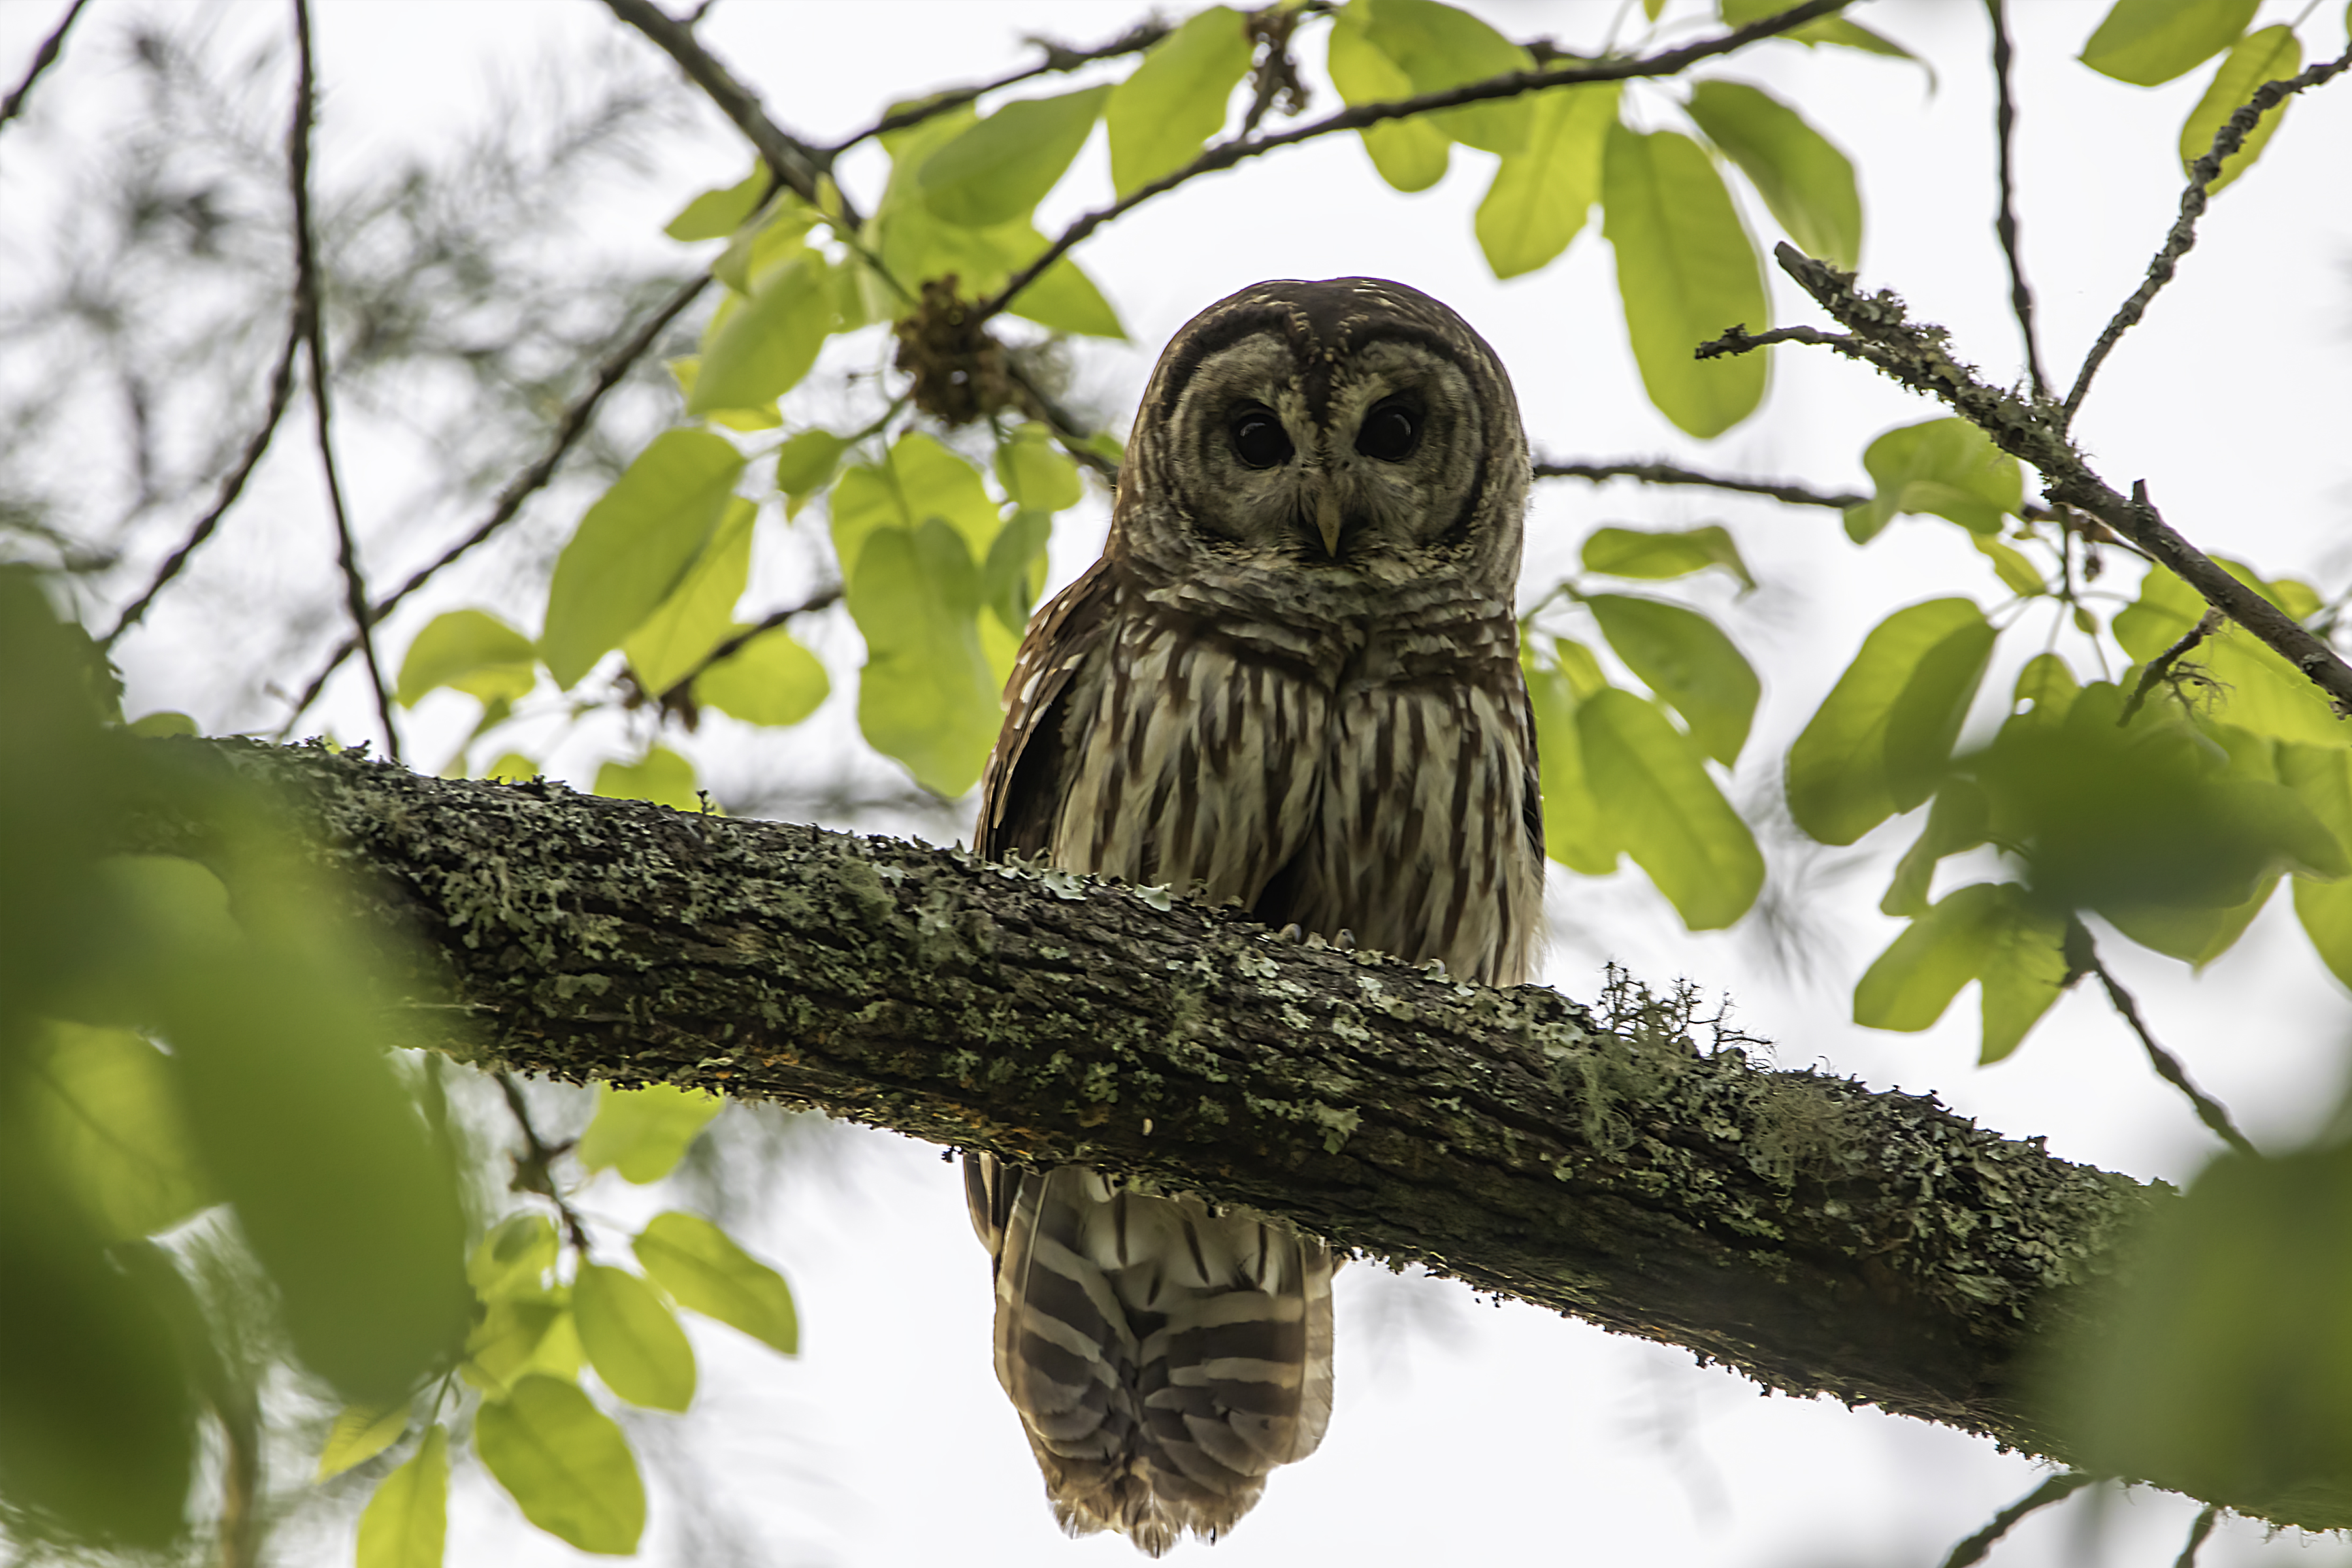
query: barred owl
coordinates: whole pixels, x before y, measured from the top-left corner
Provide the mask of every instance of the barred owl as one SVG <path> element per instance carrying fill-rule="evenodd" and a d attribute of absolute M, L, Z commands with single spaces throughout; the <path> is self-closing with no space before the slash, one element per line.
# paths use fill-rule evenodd
<path fill-rule="evenodd" d="M 1535 745 L 1512 609 L 1530 465 L 1515 398 L 1496 355 L 1454 311 L 1414 289 L 1381 279 L 1263 282 L 1214 304 L 1190 322 L 1163 352 L 1135 421 L 1104 556 L 1033 622 L 1007 687 L 1008 716 L 986 773 L 977 844 L 989 857 L 1041 852 L 1063 868 L 1238 900 L 1266 924 L 1339 937 L 1492 984 L 1523 981 L 1537 942 L 1543 867 Z M 1182 1198 L 1139 1196 L 1086 1166 L 1023 1173 L 978 1154 L 965 1164 L 973 1223 L 994 1260 L 996 1368 L 1041 1464 L 1055 1515 L 1072 1534 L 1118 1529 L 1156 1557 L 1188 1530 L 1213 1540 L 1254 1504 L 1270 1470 L 1314 1451 L 1331 1413 L 1331 1257 L 1327 1245 L 1282 1223 Z"/>

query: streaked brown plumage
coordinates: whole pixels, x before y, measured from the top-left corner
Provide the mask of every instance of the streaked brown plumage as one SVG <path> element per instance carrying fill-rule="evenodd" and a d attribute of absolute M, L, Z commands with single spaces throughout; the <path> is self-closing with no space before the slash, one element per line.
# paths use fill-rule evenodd
<path fill-rule="evenodd" d="M 1497 985 L 1525 979 L 1538 942 L 1543 864 L 1534 740 L 1512 615 L 1529 465 L 1514 395 L 1493 351 L 1446 306 L 1392 281 L 1263 282 L 1203 310 L 1166 348 L 1137 415 L 1104 557 L 1034 620 L 1006 689 L 1009 712 L 984 781 L 978 845 L 988 856 L 1040 852 L 1065 868 L 1244 902 L 1261 921 L 1332 935 Z M 1074 1534 L 1116 1528 L 1155 1557 L 1188 1530 L 1213 1539 L 1255 1502 L 1267 1472 L 1316 1448 L 1331 1409 L 1330 1256 L 1324 1243 L 1260 1216 L 1129 1193 L 1084 1166 L 1022 1173 L 978 1155 L 966 1163 L 973 1221 L 996 1264 L 996 1368 L 1037 1453 L 1056 1516 Z"/>

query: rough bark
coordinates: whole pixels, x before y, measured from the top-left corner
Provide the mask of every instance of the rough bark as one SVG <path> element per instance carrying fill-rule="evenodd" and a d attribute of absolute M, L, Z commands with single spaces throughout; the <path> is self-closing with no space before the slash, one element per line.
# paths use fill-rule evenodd
<path fill-rule="evenodd" d="M 1286 942 L 1244 919 L 1152 890 L 983 862 L 958 850 L 577 795 L 562 786 L 436 781 L 344 753 L 176 741 L 280 788 L 327 858 L 356 872 L 358 914 L 383 929 L 421 1043 L 488 1065 L 625 1084 L 657 1080 L 820 1109 L 919 1138 L 1036 1163 L 1077 1160 L 1286 1216 L 1338 1243 L 1697 1352 L 1777 1389 L 1869 1403 L 2063 1459 L 2066 1445 L 2034 1415 L 2021 1374 L 2033 1338 L 2091 1310 L 2084 1287 L 2111 1270 L 2121 1233 L 2164 1194 L 1979 1128 L 1929 1100 L 1761 1065 L 1736 1044 L 1696 1045 L 1687 1005 L 1621 993 L 1603 1019 L 1545 988 L 1486 989 L 1370 954 Z M 142 847 L 202 851 L 173 822 L 147 821 Z"/>

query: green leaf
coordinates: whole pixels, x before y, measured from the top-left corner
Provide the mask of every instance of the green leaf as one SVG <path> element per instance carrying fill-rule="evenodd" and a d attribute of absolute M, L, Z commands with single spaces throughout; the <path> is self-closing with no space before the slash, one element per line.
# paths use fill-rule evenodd
<path fill-rule="evenodd" d="M 2118 0 L 2086 43 L 2080 58 L 2084 64 L 2113 79 L 2139 86 L 2156 86 L 2182 75 L 2237 41 L 2255 16 L 2260 0 Z"/>
<path fill-rule="evenodd" d="M 755 292 L 754 279 L 769 277 L 787 262 L 808 252 L 807 235 L 824 216 L 787 188 L 777 190 L 765 205 L 737 228 L 719 255 L 709 265 L 710 274 L 731 292 L 720 301 L 703 336 L 706 346 L 723 319 L 742 307 L 742 299 Z"/>
<path fill-rule="evenodd" d="M 1960 988 L 1973 980 L 1980 982 L 1982 1017 L 1981 1063 L 1990 1064 L 2010 1054 L 2059 994 L 2067 972 L 2063 952 L 2065 921 L 2040 906 L 2016 883 L 1979 883 L 1961 888 L 1927 910 L 1871 964 L 1854 991 L 1853 1020 L 1865 1026 L 1902 1032 L 1922 1031 L 1938 1020 Z"/>
<path fill-rule="evenodd" d="M 582 1344 L 599 1377 L 615 1394 L 640 1406 L 681 1412 L 691 1403 L 698 1379 L 693 1352 L 670 1310 L 645 1280 L 623 1269 L 583 1262 L 573 1286 L 572 1305 Z"/>
<path fill-rule="evenodd" d="M 1349 106 L 1393 101 L 1414 96 L 1413 81 L 1367 35 L 1367 12 L 1351 4 L 1336 15 L 1328 47 L 1328 68 L 1334 86 Z M 1384 121 L 1362 128 L 1359 135 L 1380 176 L 1400 192 L 1412 193 L 1429 188 L 1444 177 L 1448 166 L 1451 144 L 1447 135 L 1424 117 Z"/>
<path fill-rule="evenodd" d="M 1225 122 L 1232 92 L 1250 68 L 1254 47 L 1246 18 L 1228 6 L 1213 6 L 1193 16 L 1148 53 L 1139 68 L 1110 91 L 1106 116 L 1115 190 L 1121 196 L 1190 163 Z"/>
<path fill-rule="evenodd" d="M 831 431 L 812 428 L 798 432 L 786 439 L 777 450 L 774 480 L 777 489 L 796 502 L 829 484 L 849 443 Z"/>
<path fill-rule="evenodd" d="M 429 691 L 446 685 L 488 703 L 502 698 L 513 701 L 528 694 L 535 682 L 537 651 L 528 637 L 501 619 L 478 609 L 446 612 L 428 624 L 410 644 L 398 676 L 396 700 L 404 707 L 412 707 Z"/>
<path fill-rule="evenodd" d="M 797 1318 L 789 1288 L 780 1273 L 747 1254 L 718 1226 L 691 1214 L 670 1210 L 655 1217 L 634 1241 L 634 1251 L 648 1275 L 681 1305 L 735 1328 L 788 1355 L 797 1352 Z"/>
<path fill-rule="evenodd" d="M 995 448 L 993 469 L 1009 500 L 1020 507 L 1051 514 L 1078 504 L 1083 492 L 1076 463 L 1058 447 L 1044 426 L 1034 422 L 1018 426 Z"/>
<path fill-rule="evenodd" d="M 1609 816 L 1589 784 L 1576 719 L 1577 709 L 1589 692 L 1601 689 L 1596 666 L 1591 666 L 1594 685 L 1585 689 L 1562 665 L 1582 654 L 1582 664 L 1591 665 L 1591 652 L 1563 639 L 1554 639 L 1551 662 L 1537 661 L 1531 637 L 1522 649 L 1538 740 L 1546 854 L 1574 870 L 1589 875 L 1608 875 L 1617 870 L 1623 847 L 1612 830 Z M 1563 649 L 1575 649 L 1564 661 Z"/>
<path fill-rule="evenodd" d="M 2352 745 L 2352 725 L 2336 717 L 2325 695 L 2292 665 L 2233 622 L 2226 621 L 2173 667 L 2200 679 L 2192 690 L 2196 704 L 2212 717 L 2276 739 L 2339 747 Z M 2118 643 L 2143 666 L 2172 645 L 2198 623 L 2209 606 L 2200 595 L 2168 569 L 2151 566 L 2143 580 L 2139 599 L 2115 616 L 2113 628 Z M 2282 595 L 2248 568 L 2223 557 L 2216 563 L 2276 604 Z"/>
<path fill-rule="evenodd" d="M 2010 724 L 2051 725 L 2062 723 L 2080 691 L 2080 685 L 2063 658 L 2045 652 L 2032 658 L 2021 670 L 2014 684 Z"/>
<path fill-rule="evenodd" d="M 1680 713 L 1702 749 L 1727 767 L 1735 763 L 1749 730 L 1761 688 L 1750 666 L 1727 636 L 1706 616 L 1685 607 L 1649 598 L 1596 594 L 1581 601 L 1595 616 L 1612 649 L 1654 692 Z"/>
<path fill-rule="evenodd" d="M 906 764 L 919 784 L 948 799 L 960 796 L 975 783 L 1002 721 L 997 679 L 980 639 L 981 579 L 964 535 L 934 515 L 916 528 L 883 527 L 867 535 L 848 578 L 846 602 L 867 644 L 868 658 L 860 680 L 858 712 L 862 732 L 877 749 Z"/>
<path fill-rule="evenodd" d="M 779 405 L 772 400 L 755 408 L 711 410 L 703 416 L 712 425 L 743 433 L 754 433 L 779 428 L 783 422 Z M 664 362 L 689 407 L 692 404 L 702 361 L 698 354 L 675 357 Z"/>
<path fill-rule="evenodd" d="M 1604 234 L 1615 250 L 1617 279 L 1634 354 L 1651 401 L 1676 426 L 1701 438 L 1719 435 L 1755 411 L 1766 387 L 1766 363 L 1759 354 L 1698 361 L 1695 350 L 1735 324 L 1769 328 L 1769 307 L 1756 251 L 1711 162 L 1693 141 L 1672 132 L 1639 133 L 1613 124 L 1607 134 L 1603 178 Z"/>
<path fill-rule="evenodd" d="M 406 1401 L 386 1406 L 351 1405 L 339 1412 L 323 1447 L 314 1479 L 324 1480 L 367 1461 L 396 1442 L 405 1430 L 410 1414 Z"/>
<path fill-rule="evenodd" d="M 1863 216 L 1851 161 L 1791 108 L 1759 88 L 1731 81 L 1708 79 L 1695 86 L 1687 110 L 1705 134 L 1747 174 L 1768 206 L 1801 250 L 1850 270 L 1858 266 L 1863 236 Z"/>
<path fill-rule="evenodd" d="M 1845 530 L 1857 543 L 1868 542 L 1898 513 L 1933 513 L 1981 534 L 1997 534 L 2005 516 L 2021 511 L 2023 503 L 2021 474 L 2016 459 L 1999 450 L 1980 430 L 1968 421 L 1955 417 L 1930 420 L 1885 432 L 1865 449 L 1864 464 L 1877 487 L 1874 499 L 1845 512 Z"/>
<path fill-rule="evenodd" d="M 880 465 L 852 467 L 836 485 L 830 508 L 832 535 L 845 579 L 854 581 L 866 539 L 875 530 L 887 525 L 911 531 L 936 518 L 959 533 L 973 559 L 983 557 L 1003 523 L 1000 505 L 988 495 L 979 469 L 928 435 L 911 432 L 896 442 Z"/>
<path fill-rule="evenodd" d="M 2291 26 L 2281 23 L 2250 35 L 2236 44 L 2183 126 L 2179 148 L 2184 174 L 2211 151 L 2213 141 L 2224 123 L 2268 81 L 2293 77 L 2302 68 L 2302 47 Z M 2251 167 L 2284 117 L 2291 99 L 2264 113 L 2236 153 L 2224 162 L 2218 176 L 2208 188 L 2209 195 L 2224 188 Z"/>
<path fill-rule="evenodd" d="M 1615 82 L 1549 90 L 1533 99 L 1525 149 L 1503 158 L 1475 216 L 1475 234 L 1494 275 L 1504 279 L 1538 269 L 1561 254 L 1585 225 L 1591 206 L 1601 198 L 1603 149 L 1609 127 L 1615 122 L 1621 84 Z"/>
<path fill-rule="evenodd" d="M 1970 849 L 1986 841 L 1990 810 L 1982 790 L 1970 779 L 1956 777 L 1948 780 L 1935 796 L 1922 834 L 1899 862 L 1895 876 L 1880 905 L 1882 912 L 1895 917 L 1915 917 L 1927 910 L 1933 877 L 1941 858 Z"/>
<path fill-rule="evenodd" d="M 629 1090 L 599 1084 L 594 1113 L 574 1152 L 584 1167 L 592 1171 L 613 1168 L 632 1184 L 645 1184 L 668 1175 L 703 1129 L 725 1106 L 722 1099 L 707 1091 L 686 1089 L 665 1084 L 651 1084 Z"/>
<path fill-rule="evenodd" d="M 2021 596 L 2035 596 L 2048 593 L 2048 586 L 2042 574 L 2021 552 L 1993 536 L 1971 531 L 1969 536 L 1971 544 L 1992 563 L 1996 575 L 2004 585 Z"/>
<path fill-rule="evenodd" d="M 1024 217 L 1061 178 L 1087 140 L 1112 89 L 1103 85 L 1049 98 L 1018 100 L 968 126 L 922 163 L 918 178 L 924 204 L 940 217 L 965 227 L 982 228 Z"/>
<path fill-rule="evenodd" d="M 599 767 L 593 793 L 609 798 L 646 800 L 686 812 L 699 812 L 702 805 L 693 763 L 671 750 L 657 745 L 649 747 L 646 754 L 634 763 L 608 760 Z"/>
<path fill-rule="evenodd" d="M 1348 11 L 1365 10 L 1365 37 L 1407 76 L 1412 97 L 1533 68 L 1529 54 L 1474 15 L 1433 0 L 1354 0 Z M 1507 156 L 1522 152 L 1528 142 L 1531 105 L 1515 97 L 1432 112 L 1427 117 L 1436 130 L 1466 145 Z"/>
<path fill-rule="evenodd" d="M 559 686 L 568 690 L 599 658 L 637 627 L 674 590 L 724 517 L 745 460 L 727 440 L 707 432 L 679 428 L 656 437 L 587 513 L 557 561 L 540 649 Z"/>
<path fill-rule="evenodd" d="M 666 225 L 663 232 L 681 243 L 727 237 L 751 217 L 772 180 L 766 168 L 756 163 L 751 173 L 733 186 L 713 188 L 698 195 Z"/>
<path fill-rule="evenodd" d="M 2279 782 L 2293 789 L 2316 819 L 2334 835 L 2347 855 L 2352 855 L 2352 751 L 2283 742 L 2276 750 Z M 2345 984 L 2352 987 L 2352 878 L 2326 882 L 2298 879 L 2293 890 L 2299 921 L 2327 968 Z"/>
<path fill-rule="evenodd" d="M 1017 638 L 1023 634 L 1045 578 L 1052 519 L 1046 512 L 1024 509 L 1014 515 L 993 542 L 982 569 L 982 591 L 992 617 L 1002 629 Z"/>
<path fill-rule="evenodd" d="M 1927 798 L 1938 780 L 1990 658 L 1996 634 L 1974 602 L 1945 597 L 1898 610 L 1869 633 L 1854 659 L 1792 745 L 1787 764 L 1787 796 L 1793 819 L 1811 837 L 1824 844 L 1848 845 L 1897 811 L 1908 811 Z"/>
<path fill-rule="evenodd" d="M 467 1279 L 478 1296 L 486 1301 L 511 1295 L 541 1297 L 546 1290 L 545 1277 L 559 1257 L 559 1239 L 553 1224 L 543 1213 L 514 1214 L 493 1227 L 479 1240 L 467 1260 Z"/>
<path fill-rule="evenodd" d="M 1055 331 L 1121 340 L 1127 335 L 1115 310 L 1090 278 L 1066 256 L 1052 265 L 1012 301 L 1010 313 Z M 1025 252 L 1031 258 L 1045 247 L 1041 238 Z M 1036 235 L 1026 224 L 1021 226 L 1023 238 Z"/>
<path fill-rule="evenodd" d="M 1762 883 L 1763 861 L 1748 827 L 1718 792 L 1693 740 L 1673 727 L 1657 708 L 1631 693 L 1612 689 L 1595 693 L 1578 707 L 1576 725 L 1589 786 L 1624 847 L 1693 931 L 1721 929 L 1733 923 L 1751 907 Z"/>
<path fill-rule="evenodd" d="M 144 714 L 123 726 L 128 732 L 140 738 L 157 739 L 176 736 L 195 736 L 201 734 L 201 729 L 191 716 L 176 710 L 160 710 Z"/>
<path fill-rule="evenodd" d="M 2235 906 L 2151 905 L 2118 906 L 2100 911 L 2125 936 L 2145 947 L 2187 963 L 2199 972 L 2233 946 L 2274 893 L 2278 879 L 2274 874 L 2263 880 L 2251 897 Z"/>
<path fill-rule="evenodd" d="M 1746 591 L 1757 586 L 1729 532 L 1718 524 L 1697 528 L 1679 531 L 1645 531 L 1612 526 L 1601 527 L 1588 536 L 1581 549 L 1581 562 L 1588 571 L 1636 579 L 1661 580 L 1679 577 L 1718 565 L 1738 580 Z"/>
<path fill-rule="evenodd" d="M 26 1076 L 13 1080 L 25 1097 L 13 1129 L 29 1139 L 63 1188 L 79 1202 L 100 1235 L 109 1241 L 128 1240 L 167 1229 L 212 1200 L 181 1113 L 171 1060 L 137 1033 L 59 1021 L 39 1025 L 26 1054 Z"/>
<path fill-rule="evenodd" d="M 734 632 L 732 613 L 748 583 L 757 506 L 748 500 L 731 496 L 710 540 L 667 599 L 622 642 L 623 651 L 643 690 L 657 699 L 696 668 L 711 650 Z"/>
<path fill-rule="evenodd" d="M 813 713 L 829 692 L 829 679 L 823 663 L 780 626 L 763 632 L 696 678 L 692 690 L 696 700 L 746 722 L 772 727 L 787 727 L 801 722 Z M 735 627 L 730 636 L 749 628 Z"/>
<path fill-rule="evenodd" d="M 534 1525 L 585 1552 L 626 1555 L 635 1551 L 645 1522 L 646 1502 L 642 1481 L 625 1436 L 614 1420 L 598 1411 L 576 1384 L 536 1374 L 518 1382 L 506 1401 L 485 1402 L 476 1418 L 475 1443 L 479 1458 Z"/>
<path fill-rule="evenodd" d="M 568 1376 L 575 1374 L 580 1362 L 576 1333 L 565 1301 L 551 1294 L 540 1297 L 503 1296 L 488 1300 L 466 1341 L 460 1373 L 468 1384 L 489 1394 L 501 1394 L 523 1377 L 533 1375 Z"/>
<path fill-rule="evenodd" d="M 754 276 L 749 298 L 714 313 L 687 403 L 688 414 L 708 415 L 715 411 L 764 408 L 802 380 L 837 323 L 827 264 L 823 255 L 805 249 Z"/>
<path fill-rule="evenodd" d="M 441 1568 L 446 1543 L 448 1479 L 447 1434 L 438 1422 L 428 1428 L 415 1454 L 383 1478 L 360 1517 L 355 1568 Z"/>

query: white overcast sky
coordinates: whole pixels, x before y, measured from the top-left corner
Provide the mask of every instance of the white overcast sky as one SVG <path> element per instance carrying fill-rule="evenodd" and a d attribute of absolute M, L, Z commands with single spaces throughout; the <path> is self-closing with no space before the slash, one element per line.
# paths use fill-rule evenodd
<path fill-rule="evenodd" d="M 1342 1276 L 1339 1407 L 1321 1454 L 1276 1476 L 1262 1506 L 1203 1563 L 1412 1563 L 1459 1553 L 1507 1562 L 1839 1568 L 1929 1563 L 2036 1480 L 2036 1467 L 1952 1431 L 1774 1397 L 1677 1352 L 1358 1266 Z M 698 1323 L 705 1394 L 677 1440 L 730 1509 L 756 1521 L 774 1563 L 1025 1565 L 1129 1561 L 1123 1542 L 1060 1541 L 1016 1425 L 989 1371 L 987 1267 L 964 1222 L 955 1172 L 924 1146 L 859 1133 L 820 1174 L 787 1179 L 749 1236 L 792 1275 L 803 1306 L 805 1354 L 788 1364 Z M 1501 352 L 1538 450 L 1565 459 L 1666 456 L 1706 468 L 1863 489 L 1860 449 L 1877 432 L 1941 412 L 1829 354 L 1779 349 L 1765 413 L 1712 444 L 1681 437 L 1642 397 L 1614 304 L 1611 253 L 1592 230 L 1545 272 L 1497 284 L 1470 234 L 1492 159 L 1463 149 L 1437 191 L 1405 199 L 1380 184 L 1354 138 L 1329 138 L 1212 178 L 1144 208 L 1076 253 L 1108 289 L 1135 342 L 1087 353 L 1079 386 L 1125 418 L 1160 344 L 1202 305 L 1261 277 L 1383 274 L 1448 300 Z M 2299 101 L 2257 169 L 2219 201 L 2179 279 L 2111 361 L 2077 428 L 2111 483 L 2145 478 L 2173 524 L 2208 547 L 2337 588 L 2352 566 L 2351 81 Z M 1846 1021 L 1853 979 L 1897 928 L 1874 913 L 1890 853 L 1801 900 L 1828 943 L 1811 979 L 1741 931 L 1691 937 L 1646 886 L 1554 876 L 1552 984 L 1588 995 L 1602 959 L 1730 994 L 1780 1060 L 1927 1091 L 2011 1136 L 2047 1134 L 2053 1152 L 2148 1177 L 2192 1175 L 2211 1144 L 2092 994 L 2070 995 L 2011 1063 L 1978 1070 L 1972 991 L 1927 1035 L 1876 1035 Z M 1940 83 L 1899 62 L 1778 44 L 1714 68 L 1791 99 L 1857 161 L 1868 224 L 1863 274 L 1954 330 L 1956 352 L 2006 379 L 2019 356 L 1995 240 L 1984 14 L 1959 0 L 1884 0 L 1855 14 L 1933 60 Z M 1864 552 L 1847 542 L 1833 517 L 1706 495 L 1552 484 L 1535 501 L 1525 584 L 1540 593 L 1593 523 L 1730 524 L 1766 588 L 1746 602 L 1701 587 L 1768 679 L 1738 794 L 1765 789 L 1790 739 L 1876 618 L 1936 593 L 1990 594 L 1990 576 L 1954 527 L 1906 519 Z M 2206 73 L 2151 92 L 2108 82 L 2071 60 L 2105 7 L 2090 0 L 2019 0 L 2021 214 L 2049 360 L 2062 379 L 2140 274 L 2179 202 L 2175 137 Z M 820 142 L 857 128 L 890 99 L 995 74 L 1025 58 L 1024 32 L 1089 43 L 1122 31 L 1139 10 L 1110 3 L 721 0 L 703 37 L 797 133 Z M 592 3 L 321 0 L 324 174 L 461 133 L 495 80 L 614 28 Z M 2293 1139 L 2327 1114 L 2338 1082 L 2347 1011 L 2279 897 L 2241 947 L 2194 981 L 2172 962 L 2109 949 L 2167 1039 L 2259 1141 Z M 2195 1509 L 2178 1498 L 2077 1500 L 2026 1524 L 1994 1556 L 2002 1568 L 2170 1562 Z M 0 137 L 0 214 L 63 164 L 75 122 L 110 100 L 102 41 L 133 0 L 99 0 L 34 121 Z M 655 253 L 657 225 L 691 190 L 740 178 L 748 155 L 715 121 L 648 185 L 614 190 L 596 242 L 618 252 Z M 461 1486 L 452 1564 L 570 1562 L 476 1471 Z M 1492 0 L 1473 6 L 1507 33 L 1591 47 L 1617 5 Z M 131 652 L 132 709 L 204 706 L 199 658 L 166 638 Z M 2205 1564 L 2347 1562 L 2342 1542 L 2263 1536 L 2240 1521 L 2207 1546 Z M 58 5 L 0 3 L 0 77 L 12 80 Z M 1108 173 L 1099 136 L 1040 216 L 1045 228 L 1104 197 Z M 243 33 L 281 25 L 278 5 L 148 5 L 150 14 Z M 1066 582 L 1100 542 L 1097 498 L 1061 526 L 1054 564 Z M 2302 27 L 2313 58 L 2344 47 L 2342 7 L 2321 5 Z M 1989 694 L 2043 642 L 2040 608 L 2004 647 Z M 734 784 L 783 752 L 750 744 L 710 763 Z M 663 1487 L 656 1480 L 651 1556 L 681 1562 Z M 279 1542 L 287 1561 L 347 1561 L 347 1540 Z M 1671 88 L 1634 87 L 1633 115 L 1672 125 Z M 610 731 L 554 760 L 584 785 Z M 1777 321 L 1816 319 L 1775 273 Z M 625 1216 L 638 1194 L 602 1191 L 591 1201 Z M 1864 843 L 1884 852 L 1908 840 L 1908 820 Z M 1769 246 L 1778 230 L 1742 191 L 1748 219 Z M 2261 21 L 2290 20 L 2305 7 L 2265 0 Z M 346 688 L 337 722 L 365 731 Z M 1958 862 L 1939 888 L 1985 872 Z"/>

